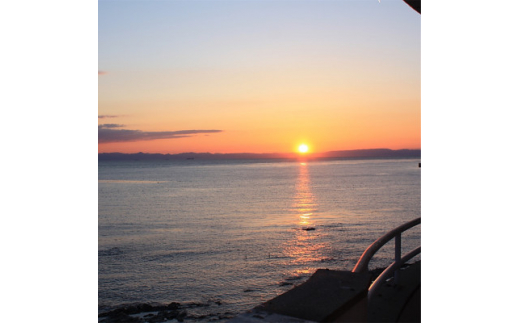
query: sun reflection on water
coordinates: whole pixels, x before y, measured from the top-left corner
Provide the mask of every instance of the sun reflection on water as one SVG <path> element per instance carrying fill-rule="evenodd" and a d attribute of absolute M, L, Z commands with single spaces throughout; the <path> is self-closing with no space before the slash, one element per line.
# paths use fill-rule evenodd
<path fill-rule="evenodd" d="M 293 204 L 291 210 L 294 217 L 294 222 L 295 226 L 293 227 L 294 235 L 293 239 L 287 242 L 284 248 L 284 253 L 291 259 L 291 263 L 297 265 L 302 265 L 309 264 L 313 262 L 320 261 L 323 257 L 321 252 L 326 244 L 318 242 L 319 234 L 316 229 L 316 221 L 315 216 L 318 206 L 314 196 L 311 190 L 309 171 L 306 163 L 300 163 L 299 174 L 297 182 L 295 186 L 296 191 L 293 200 Z"/>
<path fill-rule="evenodd" d="M 310 179 L 307 164 L 302 162 L 300 165 L 300 170 L 297 183 L 296 184 L 296 192 L 293 203 L 293 209 L 298 217 L 300 227 L 301 226 L 307 226 L 314 225 L 313 214 L 316 210 L 317 206 L 314 196 L 310 188 Z"/>

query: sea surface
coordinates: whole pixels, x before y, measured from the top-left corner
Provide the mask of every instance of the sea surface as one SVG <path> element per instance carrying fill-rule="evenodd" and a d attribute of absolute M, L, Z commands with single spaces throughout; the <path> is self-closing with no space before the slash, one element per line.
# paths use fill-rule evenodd
<path fill-rule="evenodd" d="M 420 216 L 421 170 L 418 166 L 420 159 L 371 159 L 367 160 L 289 161 L 267 160 L 200 161 L 196 160 L 124 161 L 100 161 L 98 168 L 98 301 L 100 313 L 126 304 L 145 303 L 167 304 L 173 302 L 193 305 L 188 312 L 192 317 L 204 315 L 203 321 L 223 320 L 253 307 L 302 283 L 318 268 L 351 270 L 366 247 L 386 232 L 397 226 Z M 391 243 L 377 253 L 369 268 L 385 266 L 392 262 L 393 248 Z M 403 254 L 420 244 L 420 226 L 403 235 Z"/>

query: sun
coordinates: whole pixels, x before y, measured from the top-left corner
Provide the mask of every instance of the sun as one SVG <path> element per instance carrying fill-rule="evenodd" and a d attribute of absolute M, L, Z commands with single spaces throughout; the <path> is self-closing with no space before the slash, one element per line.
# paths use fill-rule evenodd
<path fill-rule="evenodd" d="M 298 151 L 301 153 L 307 153 L 309 149 L 307 145 L 306 144 L 302 144 L 298 147 Z"/>

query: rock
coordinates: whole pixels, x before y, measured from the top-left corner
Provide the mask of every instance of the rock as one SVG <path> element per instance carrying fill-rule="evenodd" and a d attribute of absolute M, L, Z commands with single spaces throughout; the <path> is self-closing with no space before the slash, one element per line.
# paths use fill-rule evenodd
<path fill-rule="evenodd" d="M 187 312 L 186 311 L 182 311 L 178 314 L 177 319 L 182 319 L 186 317 L 187 316 Z"/>
<path fill-rule="evenodd" d="M 115 312 L 108 316 L 104 319 L 99 322 L 108 323 L 124 323 L 129 322 L 127 323 L 138 322 L 142 322 L 142 320 L 138 318 L 130 316 L 128 314 L 121 312 Z"/>
<path fill-rule="evenodd" d="M 168 309 L 173 310 L 177 310 L 181 305 L 182 304 L 175 302 L 173 302 L 167 305 L 167 307 Z"/>
<path fill-rule="evenodd" d="M 138 313 L 145 312 L 149 312 L 154 310 L 154 307 L 148 304 L 140 304 L 136 306 L 136 310 L 138 310 L 137 314 Z"/>
<path fill-rule="evenodd" d="M 208 307 L 209 305 L 209 304 L 194 302 L 192 302 L 185 305 L 189 308 L 200 307 Z"/>

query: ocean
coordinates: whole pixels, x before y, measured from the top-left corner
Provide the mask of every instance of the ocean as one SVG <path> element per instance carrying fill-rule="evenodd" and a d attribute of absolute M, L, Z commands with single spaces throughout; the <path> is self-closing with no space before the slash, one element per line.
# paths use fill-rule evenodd
<path fill-rule="evenodd" d="M 317 268 L 351 270 L 366 247 L 381 235 L 397 226 L 420 216 L 421 208 L 421 170 L 418 166 L 420 159 L 369 159 L 365 160 L 328 160 L 316 161 L 294 160 L 239 160 L 217 161 L 188 160 L 130 161 L 98 161 L 98 309 L 102 312 L 130 304 L 166 304 L 177 302 L 184 305 L 189 314 L 183 321 L 223 321 L 278 295 L 305 281 Z M 371 269 L 392 263 L 393 248 L 392 243 L 379 251 L 371 262 Z M 403 234 L 403 254 L 420 244 L 420 226 Z"/>

